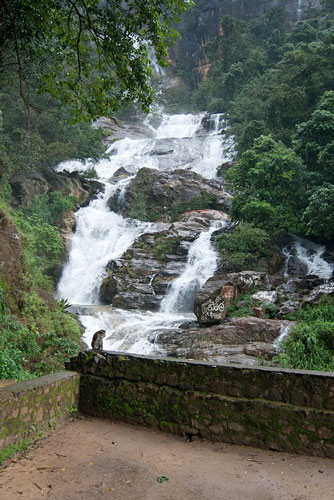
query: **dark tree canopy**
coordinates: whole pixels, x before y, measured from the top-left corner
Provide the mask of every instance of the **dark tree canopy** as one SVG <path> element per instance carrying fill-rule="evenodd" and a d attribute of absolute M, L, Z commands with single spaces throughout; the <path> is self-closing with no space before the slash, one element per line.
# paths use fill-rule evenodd
<path fill-rule="evenodd" d="M 177 33 L 172 27 L 179 19 L 182 13 L 191 4 L 186 0 L 0 0 L 0 70 L 5 71 L 16 67 L 19 79 L 21 96 L 29 106 L 29 76 L 32 66 L 38 69 L 38 81 L 39 89 L 47 92 L 64 103 L 72 107 L 76 118 L 90 118 L 111 111 L 117 110 L 120 104 L 136 100 L 146 109 L 153 100 L 152 91 L 147 81 L 150 73 L 149 52 L 154 49 L 158 62 L 162 63 L 167 54 L 167 47 L 175 40 Z"/>

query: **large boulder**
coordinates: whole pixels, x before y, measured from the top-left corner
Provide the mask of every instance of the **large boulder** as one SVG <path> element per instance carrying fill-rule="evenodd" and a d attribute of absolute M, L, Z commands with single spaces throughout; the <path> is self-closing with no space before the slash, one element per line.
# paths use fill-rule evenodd
<path fill-rule="evenodd" d="M 36 172 L 21 172 L 23 173 L 15 174 L 11 179 L 11 185 L 13 197 L 15 205 L 24 207 L 25 208 L 29 207 L 32 203 L 35 197 L 39 197 L 44 195 L 48 193 L 49 189 L 49 185 L 45 178 L 40 173 Z"/>
<path fill-rule="evenodd" d="M 122 257 L 109 263 L 107 267 L 107 275 L 100 286 L 100 299 L 102 303 L 108 304 L 127 309 L 157 310 L 163 297 L 172 281 L 180 275 L 186 263 L 189 246 L 194 239 L 198 236 L 198 232 L 190 230 L 182 232 L 182 236 L 171 225 L 170 229 L 156 233 L 147 233 L 138 238 Z"/>
<path fill-rule="evenodd" d="M 256 364 L 256 357 L 262 355 L 270 359 L 275 352 L 273 343 L 280 335 L 284 327 L 292 324 L 292 322 L 257 318 L 249 317 L 225 319 L 222 324 L 204 328 L 176 329 L 156 331 L 151 334 L 151 341 L 163 349 L 168 356 L 181 357 L 196 359 L 214 359 L 227 362 L 239 362 L 250 364 Z"/>
<path fill-rule="evenodd" d="M 13 193 L 14 205 L 26 208 L 30 206 L 35 198 L 57 191 L 61 192 L 65 196 L 72 196 L 76 198 L 78 202 L 77 207 L 84 206 L 88 204 L 91 198 L 95 196 L 104 189 L 104 185 L 96 181 L 81 180 L 78 172 L 69 173 L 65 172 L 57 173 L 52 170 L 45 169 L 43 172 L 22 172 L 14 175 L 11 179 L 11 185 Z"/>
<path fill-rule="evenodd" d="M 225 212 L 229 212 L 231 201 L 231 195 L 225 192 L 221 184 L 216 181 L 204 179 L 194 172 L 182 170 L 176 170 L 172 172 L 160 171 L 147 168 L 142 168 L 121 194 L 120 190 L 115 192 L 108 202 L 109 208 L 123 215 L 146 221 L 163 221 L 178 220 L 182 213 L 197 209 L 213 209 Z"/>
<path fill-rule="evenodd" d="M 216 275 L 208 280 L 195 297 L 194 312 L 199 322 L 206 325 L 218 323 L 225 318 L 228 307 L 241 295 L 250 292 L 256 287 L 262 286 L 264 288 L 271 287 L 275 287 L 282 283 L 283 278 L 278 276 L 269 276 L 265 272 L 248 271 L 244 271 L 236 273 L 229 273 Z"/>
<path fill-rule="evenodd" d="M 317 286 L 304 298 L 304 302 L 308 304 L 315 304 L 317 303 L 326 297 L 330 297 L 332 300 L 334 296 L 334 279 L 331 279 L 328 283 L 324 283 Z"/>

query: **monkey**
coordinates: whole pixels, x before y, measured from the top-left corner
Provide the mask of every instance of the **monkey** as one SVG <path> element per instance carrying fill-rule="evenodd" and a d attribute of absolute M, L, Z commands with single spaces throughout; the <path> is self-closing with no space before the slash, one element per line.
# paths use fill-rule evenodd
<path fill-rule="evenodd" d="M 104 338 L 106 334 L 105 330 L 100 330 L 96 332 L 95 332 L 93 336 L 91 344 L 92 350 L 96 351 L 100 351 L 103 350 L 103 338 Z"/>

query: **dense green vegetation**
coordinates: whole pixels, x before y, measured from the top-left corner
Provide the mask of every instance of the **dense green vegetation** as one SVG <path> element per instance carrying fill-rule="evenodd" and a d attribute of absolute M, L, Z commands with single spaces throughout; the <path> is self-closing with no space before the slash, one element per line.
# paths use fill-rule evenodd
<path fill-rule="evenodd" d="M 216 238 L 217 242 L 217 246 L 231 271 L 239 271 L 247 269 L 252 269 L 258 271 L 263 271 L 267 270 L 267 261 L 269 257 L 270 244 L 271 240 L 268 234 L 264 230 L 254 227 L 248 223 L 242 223 L 237 225 L 232 232 L 226 232 Z"/>
<path fill-rule="evenodd" d="M 177 72 L 188 86 L 192 106 L 214 112 L 227 112 L 230 119 L 231 129 L 237 140 L 238 160 L 227 174 L 235 193 L 232 212 L 234 220 L 248 222 L 268 232 L 274 238 L 286 232 L 318 238 L 325 241 L 333 241 L 333 224 L 334 106 L 334 11 L 332 2 L 324 2 L 324 9 L 319 13 L 310 11 L 308 20 L 295 23 L 288 22 L 282 8 L 272 8 L 264 14 L 247 22 L 224 15 L 221 21 L 221 34 L 212 41 L 204 46 L 204 53 L 211 66 L 207 79 L 196 86 L 194 82 L 194 71 L 190 71 L 185 60 L 178 58 Z M 192 21 L 188 15 L 188 25 L 183 30 L 191 29 Z"/>
<path fill-rule="evenodd" d="M 64 313 L 60 304 L 55 303 L 51 310 L 36 292 L 28 291 L 20 295 L 21 307 L 14 315 L 9 309 L 7 292 L 7 285 L 0 281 L 0 378 L 14 378 L 22 380 L 63 368 L 64 361 L 77 352 L 81 333 L 77 322 L 69 315 Z"/>
<path fill-rule="evenodd" d="M 121 103 L 127 103 L 138 100 L 146 110 L 153 99 L 153 93 L 148 78 L 150 72 L 149 53 L 152 46 L 154 48 L 158 61 L 162 63 L 167 55 L 167 47 L 176 39 L 176 32 L 172 27 L 191 3 L 180 0 L 135 0 L 127 2 L 106 0 L 34 0 L 27 1 L 14 0 L 2 0 L 0 7 L 0 69 L 10 66 L 15 68 L 20 87 L 20 94 L 25 103 L 30 106 L 28 87 L 30 64 L 38 63 L 39 69 L 37 89 L 46 92 L 66 105 L 76 118 L 90 118 L 116 111 Z"/>
<path fill-rule="evenodd" d="M 2 127 L 0 131 L 0 181 L 1 217 L 12 222 L 20 234 L 23 252 L 18 275 L 13 283 L 9 278 L 7 283 L 1 280 L 0 307 L 0 378 L 25 379 L 62 368 L 65 360 L 79 351 L 81 331 L 77 321 L 64 311 L 62 305 L 53 300 L 52 293 L 64 258 L 64 245 L 59 233 L 62 217 L 65 212 L 74 210 L 77 206 L 76 198 L 55 190 L 30 196 L 27 204 L 21 205 L 19 200 L 12 191 L 11 180 L 16 173 L 35 172 L 41 175 L 61 161 L 68 159 L 99 157 L 104 149 L 101 143 L 104 131 L 94 129 L 87 123 L 70 125 L 68 121 L 70 115 L 69 110 L 52 99 L 36 92 L 37 66 L 31 76 L 30 100 L 34 107 L 28 108 L 20 97 L 16 79 L 9 71 L 3 77 L 1 83 L 0 105 L 2 118 Z"/>
<path fill-rule="evenodd" d="M 316 306 L 310 306 L 304 309 L 299 310 L 296 316 L 297 324 L 292 328 L 280 347 L 281 351 L 275 361 L 282 366 L 300 369 L 327 371 L 334 371 L 334 304 L 329 302 L 325 302 Z"/>

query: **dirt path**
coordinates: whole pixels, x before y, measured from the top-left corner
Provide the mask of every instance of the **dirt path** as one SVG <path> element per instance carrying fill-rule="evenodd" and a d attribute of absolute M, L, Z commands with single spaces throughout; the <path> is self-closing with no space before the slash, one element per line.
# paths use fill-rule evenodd
<path fill-rule="evenodd" d="M 23 458 L 0 470 L 0 500 L 37 500 L 42 499 L 65 500 L 87 500 L 103 498 L 114 500 L 307 500 L 334 500 L 334 460 L 292 455 L 260 450 L 252 448 L 200 441 L 186 442 L 184 439 L 139 427 L 90 418 L 80 418 L 66 424 Z M 157 482 L 159 476 L 167 476 L 169 481 Z"/>

